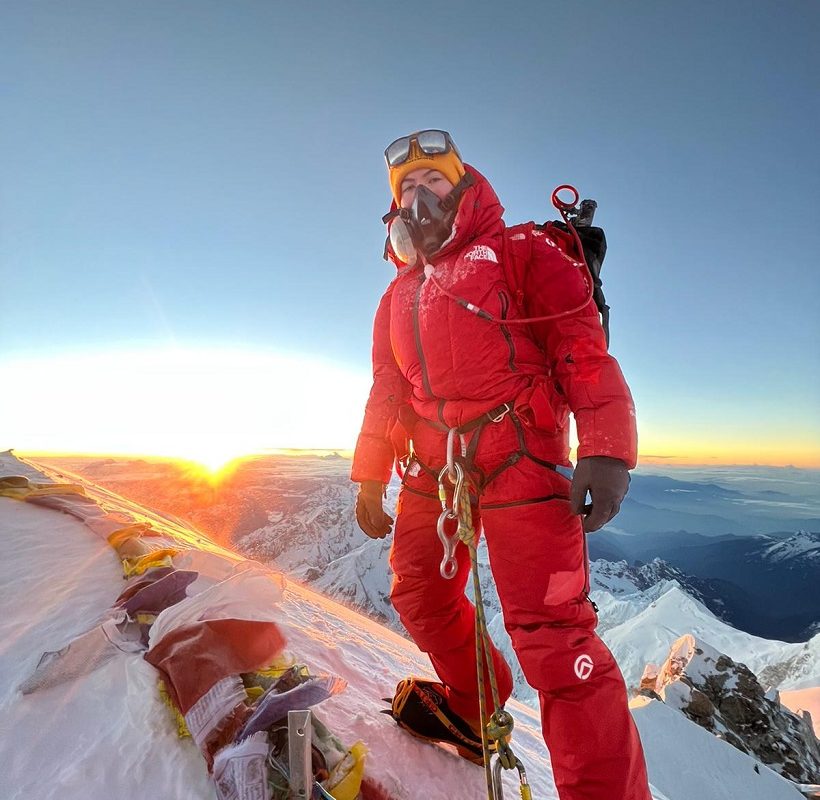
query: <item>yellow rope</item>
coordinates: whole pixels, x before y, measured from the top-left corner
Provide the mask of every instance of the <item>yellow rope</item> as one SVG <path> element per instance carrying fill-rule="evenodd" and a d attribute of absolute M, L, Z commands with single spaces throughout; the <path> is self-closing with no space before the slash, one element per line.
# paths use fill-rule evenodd
<path fill-rule="evenodd" d="M 521 798 L 525 800 L 531 800 L 532 796 L 523 765 L 513 752 L 509 743 L 514 725 L 513 716 L 501 707 L 492 655 L 492 645 L 487 626 L 480 582 L 475 529 L 473 525 L 469 493 L 469 480 L 465 477 L 462 489 L 464 496 L 453 499 L 458 509 L 458 538 L 467 546 L 470 558 L 475 600 L 475 645 L 483 758 L 489 800 L 497 800 L 490 760 L 491 741 L 495 744 L 495 751 L 503 769 L 517 769 L 519 773 Z M 488 719 L 484 679 L 485 669 L 490 684 L 493 706 L 493 711 Z"/>

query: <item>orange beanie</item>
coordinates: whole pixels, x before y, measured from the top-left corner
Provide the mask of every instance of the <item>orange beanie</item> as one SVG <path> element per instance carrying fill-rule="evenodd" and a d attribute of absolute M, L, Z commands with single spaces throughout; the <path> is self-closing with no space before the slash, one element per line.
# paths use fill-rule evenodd
<path fill-rule="evenodd" d="M 425 154 L 418 146 L 417 142 L 413 139 L 409 155 L 406 161 L 394 167 L 388 169 L 391 189 L 396 204 L 400 206 L 401 188 L 402 179 L 411 172 L 420 168 L 435 169 L 442 173 L 447 180 L 455 186 L 465 174 L 465 169 L 459 157 L 453 149 L 445 153 L 430 155 Z"/>

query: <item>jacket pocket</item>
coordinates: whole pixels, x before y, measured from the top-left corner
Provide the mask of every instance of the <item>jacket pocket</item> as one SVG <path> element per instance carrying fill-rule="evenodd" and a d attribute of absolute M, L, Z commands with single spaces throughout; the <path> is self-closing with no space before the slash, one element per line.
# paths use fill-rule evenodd
<path fill-rule="evenodd" d="M 409 458 L 410 452 L 410 434 L 400 420 L 397 420 L 390 430 L 389 437 L 395 457 L 400 462 L 404 462 Z"/>
<path fill-rule="evenodd" d="M 559 427 L 559 422 L 556 410 L 559 404 L 559 399 L 552 383 L 552 379 L 545 375 L 539 375 L 534 377 L 531 385 L 521 392 L 516 399 L 514 405 L 514 410 L 526 426 L 548 433 L 555 433 Z"/>
<path fill-rule="evenodd" d="M 418 420 L 418 416 L 409 404 L 403 404 L 398 409 L 396 417 L 389 431 L 389 437 L 396 459 L 400 462 L 406 462 L 411 452 L 411 443 L 416 424 Z"/>

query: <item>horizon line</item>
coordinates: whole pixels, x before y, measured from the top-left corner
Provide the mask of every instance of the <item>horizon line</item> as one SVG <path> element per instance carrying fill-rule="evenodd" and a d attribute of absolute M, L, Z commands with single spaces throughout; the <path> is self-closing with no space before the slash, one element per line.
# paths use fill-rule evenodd
<path fill-rule="evenodd" d="M 674 468 L 708 468 L 721 467 L 771 469 L 816 470 L 820 469 L 820 462 L 804 464 L 791 462 L 782 464 L 720 460 L 701 461 L 687 460 L 687 456 L 650 454 L 639 454 L 637 469 L 643 466 L 658 466 Z M 197 458 L 189 456 L 135 452 L 56 450 L 29 450 L 10 447 L 5 452 L 16 452 L 24 457 L 79 458 L 111 458 L 202 463 Z M 267 456 L 295 457 L 313 455 L 336 455 L 341 458 L 352 459 L 353 450 L 349 448 L 304 448 L 284 447 L 282 448 L 264 448 L 226 459 L 225 464 Z"/>

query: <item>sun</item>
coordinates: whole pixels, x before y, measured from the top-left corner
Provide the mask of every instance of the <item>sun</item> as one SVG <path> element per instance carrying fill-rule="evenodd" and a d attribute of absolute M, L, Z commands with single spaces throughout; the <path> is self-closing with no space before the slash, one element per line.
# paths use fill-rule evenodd
<path fill-rule="evenodd" d="M 215 474 L 224 470 L 233 462 L 241 459 L 243 454 L 241 454 L 217 448 L 217 449 L 189 454 L 188 458 L 210 472 Z"/>
<path fill-rule="evenodd" d="M 224 453 L 214 452 L 210 454 L 201 454 L 194 456 L 188 456 L 172 459 L 188 478 L 204 482 L 214 487 L 221 483 L 234 474 L 246 457 L 238 456 L 234 454 L 228 455 Z"/>
<path fill-rule="evenodd" d="M 188 473 L 195 474 L 198 478 L 207 480 L 210 484 L 215 484 L 232 475 L 244 460 L 253 456 L 253 452 L 239 452 L 236 445 L 232 446 L 229 441 L 224 442 L 214 441 L 205 447 L 200 444 L 181 448 L 177 456 L 173 459 L 181 464 Z"/>
<path fill-rule="evenodd" d="M 208 458 L 201 462 L 203 466 L 213 473 L 217 473 L 225 468 L 235 460 L 235 458 L 231 457 L 226 458 L 220 455 L 215 455 L 215 456 Z"/>

